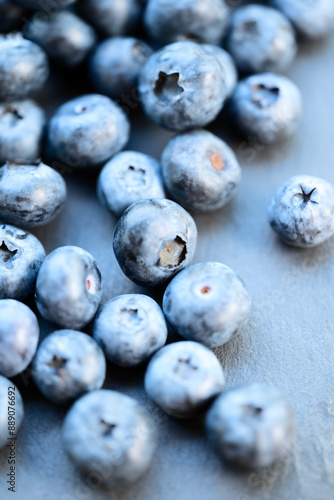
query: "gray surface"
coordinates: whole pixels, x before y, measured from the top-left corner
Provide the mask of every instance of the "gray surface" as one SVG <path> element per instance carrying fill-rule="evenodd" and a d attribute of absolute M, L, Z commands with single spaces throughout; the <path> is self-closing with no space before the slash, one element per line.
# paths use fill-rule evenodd
<path fill-rule="evenodd" d="M 304 114 L 299 132 L 295 138 L 281 146 L 257 151 L 249 160 L 249 146 L 234 138 L 234 146 L 243 167 L 244 179 L 235 200 L 221 212 L 214 215 L 196 217 L 199 231 L 199 241 L 195 261 L 218 260 L 230 266 L 243 277 L 253 297 L 254 307 L 250 323 L 241 336 L 215 351 L 225 368 L 228 387 L 250 381 L 271 382 L 285 391 L 296 408 L 299 431 L 295 453 L 285 462 L 266 472 L 257 474 L 237 473 L 221 463 L 205 439 L 201 423 L 177 422 L 166 416 L 148 401 L 142 387 L 143 369 L 121 370 L 110 366 L 106 387 L 120 390 L 135 397 L 149 409 L 158 427 L 159 445 L 155 463 L 146 478 L 131 488 L 106 492 L 86 489 L 64 454 L 60 439 L 60 429 L 65 410 L 58 409 L 40 397 L 31 382 L 26 388 L 20 384 L 26 404 L 26 416 L 17 446 L 19 456 L 17 490 L 16 495 L 6 492 L 4 475 L 7 471 L 5 452 L 0 457 L 1 476 L 0 499 L 14 498 L 18 500 L 53 499 L 62 500 L 157 500 L 246 500 L 250 499 L 327 500 L 334 497 L 334 294 L 334 239 L 318 248 L 302 251 L 288 248 L 279 243 L 267 222 L 267 204 L 276 187 L 291 175 L 304 173 L 321 176 L 334 183 L 333 89 L 334 73 L 334 37 L 328 43 L 304 46 L 290 74 L 300 87 L 304 98 Z M 94 254 L 101 268 L 104 278 L 104 301 L 119 294 L 140 290 L 121 274 L 112 252 L 112 237 L 115 221 L 97 202 L 92 180 L 72 174 L 66 176 L 69 187 L 68 203 L 62 215 L 48 227 L 33 232 L 42 239 L 48 253 L 59 245 L 79 245 Z M 170 134 L 151 125 L 139 115 L 134 121 L 134 129 L 129 147 L 151 154 L 158 158 Z"/>

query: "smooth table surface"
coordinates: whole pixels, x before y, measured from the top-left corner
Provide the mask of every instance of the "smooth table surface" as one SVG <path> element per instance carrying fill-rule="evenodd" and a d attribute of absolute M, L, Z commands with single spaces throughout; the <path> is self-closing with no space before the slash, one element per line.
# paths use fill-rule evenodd
<path fill-rule="evenodd" d="M 254 304 L 249 324 L 237 338 L 215 351 L 225 370 L 228 388 L 253 381 L 271 383 L 281 388 L 291 400 L 297 412 L 298 436 L 295 452 L 269 470 L 257 473 L 240 473 L 223 464 L 206 440 L 201 421 L 177 421 L 168 417 L 148 400 L 143 389 L 144 368 L 125 370 L 109 365 L 105 388 L 116 389 L 134 397 L 147 407 L 158 429 L 158 448 L 154 464 L 145 478 L 131 487 L 109 491 L 87 488 L 63 451 L 60 436 L 65 409 L 54 406 L 40 395 L 28 376 L 15 379 L 24 398 L 26 414 L 17 445 L 18 460 L 16 494 L 8 492 L 5 482 L 8 467 L 6 451 L 0 454 L 0 499 L 105 500 L 241 500 L 260 499 L 291 500 L 330 500 L 334 495 L 334 239 L 315 249 L 304 250 L 292 249 L 280 243 L 267 223 L 267 205 L 278 185 L 294 174 L 309 174 L 322 177 L 334 183 L 334 38 L 323 43 L 303 45 L 289 75 L 299 86 L 303 94 L 304 112 L 299 131 L 293 139 L 278 146 L 270 147 L 235 136 L 223 116 L 210 129 L 229 141 L 236 152 L 243 168 L 243 182 L 234 200 L 220 212 L 195 217 L 199 232 L 198 245 L 194 262 L 219 261 L 231 266 L 245 281 L 253 298 Z M 113 254 L 112 241 L 116 220 L 97 202 L 94 177 L 73 173 L 65 175 L 68 186 L 68 201 L 62 214 L 51 225 L 31 231 L 45 244 L 47 253 L 61 245 L 78 245 L 92 253 L 98 261 L 104 280 L 103 303 L 121 293 L 144 291 L 123 276 Z M 163 148 L 172 134 L 152 125 L 139 111 L 131 110 L 132 134 L 127 148 L 149 153 L 159 159 Z M 52 103 L 53 108 L 68 98 L 87 89 L 70 87 L 62 89 L 67 98 L 59 97 L 57 86 L 63 85 L 59 80 L 50 86 L 41 100 Z M 54 330 L 53 326 L 41 321 L 44 335 Z M 147 292 L 159 300 L 162 293 Z"/>

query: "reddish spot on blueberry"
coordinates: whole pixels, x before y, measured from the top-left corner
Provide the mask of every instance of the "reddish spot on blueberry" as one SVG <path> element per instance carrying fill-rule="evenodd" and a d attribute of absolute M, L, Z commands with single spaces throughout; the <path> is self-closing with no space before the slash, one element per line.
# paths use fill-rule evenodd
<path fill-rule="evenodd" d="M 87 280 L 86 283 L 87 288 L 89 291 L 91 287 L 91 283 L 90 280 Z"/>
<path fill-rule="evenodd" d="M 221 155 L 217 153 L 212 153 L 210 156 L 210 162 L 214 169 L 219 170 L 223 170 L 225 166 L 225 162 Z"/>
<path fill-rule="evenodd" d="M 202 286 L 201 292 L 202 294 L 206 294 L 210 293 L 211 289 L 209 288 L 211 287 L 205 286 L 203 288 Z"/>

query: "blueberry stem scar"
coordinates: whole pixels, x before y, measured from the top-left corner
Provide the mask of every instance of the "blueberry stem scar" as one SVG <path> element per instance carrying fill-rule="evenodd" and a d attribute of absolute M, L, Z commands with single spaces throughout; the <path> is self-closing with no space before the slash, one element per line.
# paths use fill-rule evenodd
<path fill-rule="evenodd" d="M 305 192 L 301 184 L 300 187 L 302 192 L 300 193 L 295 194 L 294 196 L 302 197 L 302 207 L 305 208 L 309 202 L 314 203 L 312 204 L 317 204 L 319 203 L 311 199 L 311 197 L 316 188 L 314 188 L 308 193 Z"/>

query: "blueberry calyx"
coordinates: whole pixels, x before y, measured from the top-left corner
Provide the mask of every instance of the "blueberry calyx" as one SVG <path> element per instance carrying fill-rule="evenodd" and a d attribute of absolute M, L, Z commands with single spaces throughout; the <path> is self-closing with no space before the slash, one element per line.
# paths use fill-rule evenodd
<path fill-rule="evenodd" d="M 192 372 L 197 370 L 199 368 L 194 364 L 192 362 L 191 356 L 186 358 L 179 358 L 173 372 L 181 375 L 184 376 L 188 374 L 188 375 Z"/>
<path fill-rule="evenodd" d="M 116 427 L 116 424 L 106 422 L 104 419 L 100 419 L 100 422 L 103 430 L 102 431 L 102 435 L 105 437 L 109 437 L 112 435 L 113 431 Z"/>
<path fill-rule="evenodd" d="M 187 246 L 185 241 L 181 237 L 177 236 L 173 240 L 163 241 L 162 247 L 159 252 L 159 256 L 158 265 L 162 267 L 168 268 L 177 267 L 185 260 L 187 252 Z"/>
<path fill-rule="evenodd" d="M 127 186 L 136 188 L 142 186 L 146 184 L 146 173 L 145 169 L 136 167 L 131 165 L 130 165 L 123 175 L 123 179 L 125 182 Z"/>
<path fill-rule="evenodd" d="M 300 186 L 302 192 L 301 193 L 297 193 L 293 196 L 295 196 L 301 199 L 302 201 L 301 206 L 302 204 L 302 208 L 305 208 L 308 204 L 309 202 L 314 204 L 318 204 L 319 203 L 311 199 L 312 194 L 313 194 L 316 189 L 316 187 L 314 188 L 308 193 L 305 192 L 301 184 Z"/>
<path fill-rule="evenodd" d="M 54 369 L 55 372 L 59 373 L 62 368 L 64 368 L 68 360 L 65 358 L 58 357 L 57 355 L 54 355 L 51 360 L 45 363 L 48 366 Z"/>
<path fill-rule="evenodd" d="M 179 95 L 184 91 L 183 87 L 179 85 L 179 73 L 167 74 L 160 70 L 159 76 L 155 83 L 154 94 L 162 101 L 166 104 L 169 104 L 173 98 Z"/>
<path fill-rule="evenodd" d="M 252 85 L 252 100 L 254 104 L 261 108 L 268 108 L 277 101 L 280 91 L 279 87 L 272 87 L 262 84 Z"/>
<path fill-rule="evenodd" d="M 4 241 L 2 241 L 2 243 L 0 247 L 0 262 L 5 264 L 6 267 L 13 267 L 12 261 L 13 257 L 17 254 L 18 250 L 16 249 L 12 251 L 9 249 Z"/>

